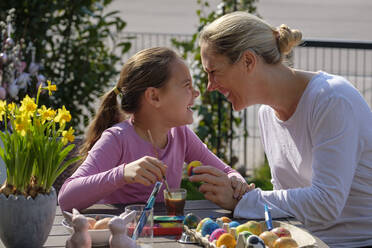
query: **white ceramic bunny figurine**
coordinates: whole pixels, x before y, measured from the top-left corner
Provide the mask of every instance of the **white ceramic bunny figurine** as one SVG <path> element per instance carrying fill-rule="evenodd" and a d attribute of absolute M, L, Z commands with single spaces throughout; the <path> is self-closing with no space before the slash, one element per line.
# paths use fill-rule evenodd
<path fill-rule="evenodd" d="M 92 245 L 91 238 L 88 232 L 89 226 L 88 220 L 85 216 L 80 214 L 76 209 L 73 209 L 72 223 L 74 231 L 72 235 L 66 242 L 66 247 L 69 248 L 91 248 Z"/>
<path fill-rule="evenodd" d="M 111 232 L 110 241 L 110 248 L 139 248 L 139 246 L 135 243 L 137 242 L 126 235 L 127 231 L 127 224 L 131 222 L 135 217 L 136 213 L 135 211 L 131 211 L 129 212 L 125 212 L 118 217 L 115 217 L 111 219 L 108 225 L 109 228 Z"/>

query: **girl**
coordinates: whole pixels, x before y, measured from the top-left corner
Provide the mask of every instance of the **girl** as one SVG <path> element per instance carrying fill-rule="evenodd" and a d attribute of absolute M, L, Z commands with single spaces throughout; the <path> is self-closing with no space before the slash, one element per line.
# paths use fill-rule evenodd
<path fill-rule="evenodd" d="M 141 202 L 146 202 L 153 188 L 154 183 L 165 175 L 170 188 L 180 187 L 183 164 L 197 159 L 205 165 L 211 165 L 224 173 L 228 188 L 233 188 L 236 197 L 240 197 L 249 188 L 244 179 L 237 171 L 232 169 L 215 156 L 186 125 L 193 123 L 193 113 L 191 109 L 199 92 L 194 89 L 188 68 L 179 56 L 170 49 L 158 47 L 144 50 L 139 52 L 129 59 L 122 69 L 117 85 L 104 96 L 98 112 L 88 130 L 85 142 L 81 150 L 84 161 L 72 176 L 66 180 L 60 191 L 58 199 L 62 210 L 81 209 L 86 208 L 95 203 L 120 203 L 127 204 Z M 157 201 L 163 201 L 163 194 L 158 194 Z M 129 114 L 130 119 L 124 120 L 124 113 Z M 117 104 L 117 96 L 121 96 L 121 104 Z"/>

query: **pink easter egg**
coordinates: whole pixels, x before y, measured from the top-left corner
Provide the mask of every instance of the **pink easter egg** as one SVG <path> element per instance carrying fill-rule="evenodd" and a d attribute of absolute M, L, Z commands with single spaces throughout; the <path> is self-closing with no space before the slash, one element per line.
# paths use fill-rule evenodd
<path fill-rule="evenodd" d="M 211 233 L 211 234 L 209 238 L 209 241 L 212 242 L 215 240 L 217 240 L 223 233 L 227 233 L 226 232 L 224 229 L 220 228 L 219 228 L 215 230 Z"/>

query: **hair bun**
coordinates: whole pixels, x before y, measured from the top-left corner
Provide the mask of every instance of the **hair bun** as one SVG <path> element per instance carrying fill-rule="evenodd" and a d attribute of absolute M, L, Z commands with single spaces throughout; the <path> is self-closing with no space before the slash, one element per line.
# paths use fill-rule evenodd
<path fill-rule="evenodd" d="M 287 25 L 283 24 L 279 27 L 278 33 L 279 33 L 278 43 L 279 49 L 281 54 L 286 54 L 290 53 L 290 52 L 294 46 L 296 46 L 301 43 L 302 37 L 302 32 L 296 29 L 291 30 Z"/>

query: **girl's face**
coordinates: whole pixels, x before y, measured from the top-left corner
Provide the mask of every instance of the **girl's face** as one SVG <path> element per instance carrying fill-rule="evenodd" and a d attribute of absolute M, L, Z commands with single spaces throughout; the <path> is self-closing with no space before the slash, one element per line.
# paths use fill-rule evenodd
<path fill-rule="evenodd" d="M 171 75 L 167 83 L 161 90 L 161 98 L 162 100 L 161 111 L 164 115 L 164 120 L 168 121 L 167 125 L 171 127 L 179 126 L 193 123 L 193 112 L 191 108 L 194 104 L 195 98 L 199 96 L 199 91 L 195 90 L 193 86 L 191 76 L 188 68 L 182 60 L 177 59 L 171 63 L 170 71 Z"/>
<path fill-rule="evenodd" d="M 227 100 L 231 102 L 233 106 L 234 110 L 238 111 L 250 105 L 247 101 L 247 91 L 243 88 L 249 86 L 246 82 L 246 69 L 244 61 L 244 58 L 240 58 L 236 63 L 232 64 L 230 63 L 229 59 L 225 56 L 214 53 L 211 46 L 208 43 L 204 42 L 201 45 L 201 58 L 204 70 L 208 73 L 208 83 L 207 90 L 210 91 L 216 90 L 225 96 Z M 248 89 L 252 92 L 253 88 Z"/>

